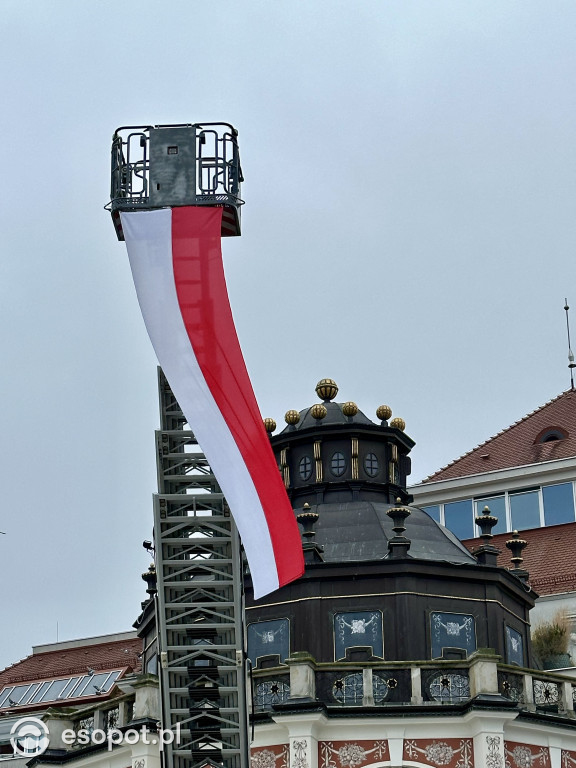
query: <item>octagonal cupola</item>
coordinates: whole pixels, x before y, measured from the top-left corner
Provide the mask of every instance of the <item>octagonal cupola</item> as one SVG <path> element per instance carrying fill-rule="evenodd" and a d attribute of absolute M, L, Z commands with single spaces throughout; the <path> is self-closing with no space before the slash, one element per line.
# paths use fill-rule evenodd
<path fill-rule="evenodd" d="M 405 421 L 399 417 L 392 418 L 392 409 L 386 405 L 379 406 L 376 411 L 377 422 L 371 421 L 358 407 L 354 401 L 336 402 L 338 387 L 334 380 L 326 378 L 317 383 L 316 392 L 320 401 L 300 411 L 289 409 L 285 415 L 286 426 L 279 434 L 273 434 L 277 424 L 271 419 L 264 419 L 286 488 L 295 508 L 307 503 L 316 503 L 370 500 L 394 502 L 399 497 L 405 504 L 413 499 L 406 491 L 406 484 L 411 468 L 409 453 L 415 442 L 405 433 Z"/>

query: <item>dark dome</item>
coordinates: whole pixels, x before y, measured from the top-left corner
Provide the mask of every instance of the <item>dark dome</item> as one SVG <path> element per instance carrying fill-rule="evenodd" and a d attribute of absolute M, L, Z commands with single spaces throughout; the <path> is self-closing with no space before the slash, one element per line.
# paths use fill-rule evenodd
<path fill-rule="evenodd" d="M 375 424 L 359 410 L 352 416 L 346 416 L 342 409 L 344 404 L 324 401 L 323 405 L 326 410 L 326 416 L 320 420 L 322 425 L 341 425 L 358 424 L 375 426 Z M 291 424 L 286 427 L 281 434 L 304 430 L 308 428 L 317 428 L 319 422 L 311 413 L 313 406 L 300 410 L 299 414 L 300 419 L 296 425 Z"/>
<path fill-rule="evenodd" d="M 310 511 L 317 512 L 320 517 L 314 526 L 315 542 L 324 548 L 323 555 L 324 563 L 349 562 L 384 559 L 389 555 L 388 540 L 394 537 L 393 522 L 386 513 L 392 504 L 360 500 L 337 503 L 322 503 L 310 506 Z M 408 554 L 415 559 L 450 562 L 456 564 L 477 564 L 476 560 L 452 533 L 432 519 L 428 514 L 418 507 L 407 506 L 411 513 L 405 522 L 406 528 L 404 535 L 412 542 Z"/>

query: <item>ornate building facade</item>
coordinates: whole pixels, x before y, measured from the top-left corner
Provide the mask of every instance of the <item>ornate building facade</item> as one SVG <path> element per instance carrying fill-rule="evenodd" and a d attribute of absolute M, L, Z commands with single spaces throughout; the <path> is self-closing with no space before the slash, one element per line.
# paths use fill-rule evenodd
<path fill-rule="evenodd" d="M 336 403 L 337 385 L 324 379 L 315 388 L 321 402 L 303 410 L 286 412 L 287 426 L 276 435 L 273 421 L 265 421 L 301 529 L 307 566 L 305 577 L 256 602 L 247 590 L 248 653 L 252 667 L 253 768 L 343 768 L 429 766 L 459 768 L 523 768 L 534 765 L 558 768 L 576 765 L 576 721 L 573 714 L 576 683 L 570 675 L 536 671 L 530 643 L 530 612 L 537 596 L 522 565 L 523 541 L 509 534 L 509 562 L 499 565 L 491 531 L 499 524 L 496 515 L 476 514 L 482 535 L 472 554 L 452 532 L 415 505 L 406 488 L 413 442 L 406 434 L 403 419 L 393 418 L 389 407 L 380 406 L 374 423 L 352 402 Z"/>

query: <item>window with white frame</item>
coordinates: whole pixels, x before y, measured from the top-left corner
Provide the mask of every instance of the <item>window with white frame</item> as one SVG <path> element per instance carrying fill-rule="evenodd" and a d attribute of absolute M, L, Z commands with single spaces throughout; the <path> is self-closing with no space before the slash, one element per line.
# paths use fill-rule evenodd
<path fill-rule="evenodd" d="M 492 515 L 498 518 L 498 524 L 491 530 L 494 534 L 517 530 L 523 530 L 572 522 L 576 520 L 575 487 L 574 481 L 557 484 L 505 491 L 491 496 L 481 496 L 440 504 L 426 506 L 422 507 L 433 519 L 450 529 L 459 539 L 468 539 L 479 535 L 479 530 L 475 524 L 475 518 L 482 513 L 485 507 L 489 508 Z"/>

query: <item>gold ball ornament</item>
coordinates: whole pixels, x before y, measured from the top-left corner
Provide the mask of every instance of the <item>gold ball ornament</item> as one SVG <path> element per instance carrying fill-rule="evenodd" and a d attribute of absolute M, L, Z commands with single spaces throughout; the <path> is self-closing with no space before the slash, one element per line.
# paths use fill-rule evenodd
<path fill-rule="evenodd" d="M 385 421 L 389 419 L 392 415 L 392 411 L 390 407 L 386 405 L 380 405 L 376 411 L 376 415 L 380 420 Z"/>
<path fill-rule="evenodd" d="M 265 418 L 263 421 L 265 428 L 268 433 L 271 433 L 275 431 L 277 425 L 276 424 L 275 420 L 271 418 Z"/>
<path fill-rule="evenodd" d="M 325 418 L 327 414 L 327 408 L 322 404 L 315 404 L 310 410 L 312 417 L 317 420 L 321 420 Z"/>
<path fill-rule="evenodd" d="M 390 425 L 391 427 L 396 428 L 404 432 L 406 425 L 405 421 L 402 418 L 396 417 L 390 421 Z"/>
<path fill-rule="evenodd" d="M 318 397 L 326 401 L 330 401 L 334 399 L 338 392 L 338 387 L 335 381 L 329 378 L 321 379 L 316 386 L 315 390 Z"/>
<path fill-rule="evenodd" d="M 358 406 L 352 401 L 348 401 L 342 405 L 342 410 L 343 414 L 348 417 L 354 417 L 358 412 Z"/>
<path fill-rule="evenodd" d="M 300 420 L 300 413 L 296 410 L 292 409 L 285 412 L 285 422 L 290 425 L 296 425 Z"/>

